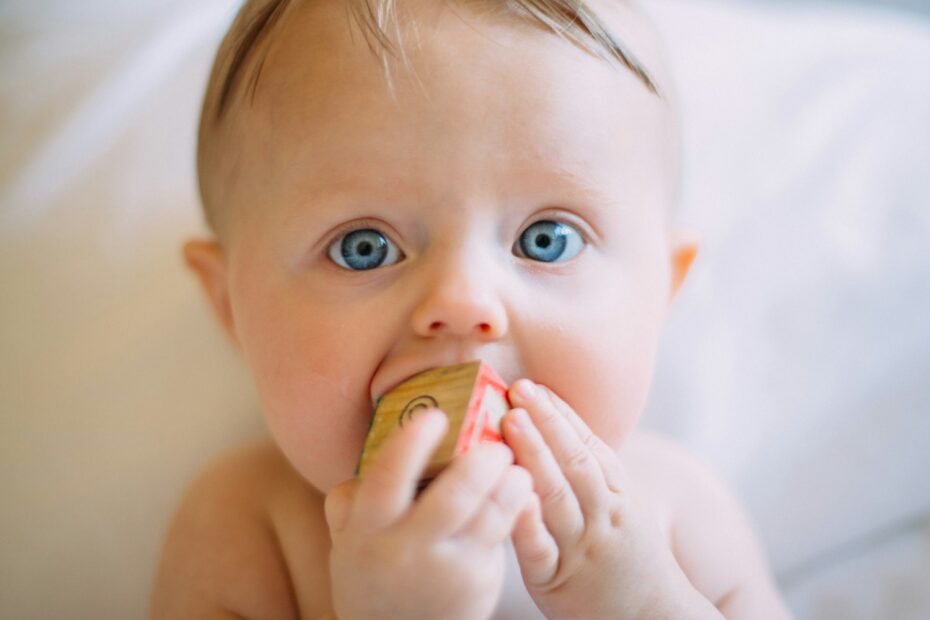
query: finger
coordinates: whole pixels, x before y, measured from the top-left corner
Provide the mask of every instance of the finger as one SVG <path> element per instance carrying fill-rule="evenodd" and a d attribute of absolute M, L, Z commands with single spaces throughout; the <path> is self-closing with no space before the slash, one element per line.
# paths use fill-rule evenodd
<path fill-rule="evenodd" d="M 540 499 L 534 495 L 531 499 L 528 507 L 519 515 L 513 531 L 512 538 L 514 549 L 524 581 L 529 585 L 540 585 L 550 582 L 553 578 L 558 567 L 560 557 L 558 545 L 544 525 L 542 517 Z"/>
<path fill-rule="evenodd" d="M 617 453 L 594 433 L 573 408 L 568 405 L 565 401 L 549 388 L 537 383 L 536 387 L 542 390 L 546 396 L 570 423 L 582 441 L 594 455 L 601 467 L 608 489 L 613 492 L 618 493 L 627 486 L 625 469 Z"/>
<path fill-rule="evenodd" d="M 534 483 L 534 489 L 541 502 L 542 516 L 546 526 L 561 548 L 569 547 L 583 533 L 585 521 L 580 504 L 554 456 L 524 409 L 513 409 L 504 418 L 504 429 L 506 440 L 513 450 L 518 464 L 526 468 L 532 476 Z"/>
<path fill-rule="evenodd" d="M 513 461 L 513 452 L 502 443 L 482 443 L 467 453 L 453 460 L 447 469 L 440 473 L 423 492 L 410 516 L 411 526 L 423 535 L 436 539 L 446 538 L 456 533 L 478 512 Z"/>
<path fill-rule="evenodd" d="M 436 448 L 445 434 L 448 424 L 445 414 L 437 410 L 429 410 L 414 417 L 411 422 L 396 430 L 361 477 L 351 515 L 354 524 L 364 529 L 379 529 L 397 521 L 408 509 L 416 493 L 418 481 Z"/>
<path fill-rule="evenodd" d="M 530 500 L 534 495 L 532 488 L 533 482 L 528 471 L 518 466 L 509 466 L 477 513 L 456 536 L 482 542 L 489 546 L 500 544 L 510 536 L 518 517 L 529 505 Z"/>
<path fill-rule="evenodd" d="M 337 533 L 343 530 L 347 523 L 356 492 L 358 488 L 358 479 L 351 479 L 334 487 L 326 496 L 324 506 L 324 513 L 328 526 L 333 533 Z"/>
<path fill-rule="evenodd" d="M 520 379 L 511 389 L 511 401 L 514 407 L 522 407 L 527 411 L 543 439 L 548 446 L 574 493 L 584 514 L 597 513 L 603 509 L 606 497 L 606 482 L 600 465 L 590 450 L 563 414 L 546 395 L 542 388 L 525 379 Z"/>

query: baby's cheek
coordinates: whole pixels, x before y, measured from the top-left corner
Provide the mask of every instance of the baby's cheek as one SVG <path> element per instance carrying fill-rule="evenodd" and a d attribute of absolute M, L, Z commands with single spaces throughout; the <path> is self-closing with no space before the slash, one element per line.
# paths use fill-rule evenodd
<path fill-rule="evenodd" d="M 559 394 L 580 416 L 596 435 L 614 448 L 618 449 L 638 421 L 645 403 L 650 377 L 644 365 L 632 359 L 618 361 L 614 359 L 592 356 L 593 365 L 577 368 L 577 374 Z"/>
<path fill-rule="evenodd" d="M 613 447 L 618 448 L 637 422 L 645 405 L 652 377 L 657 343 L 657 328 L 653 325 L 639 325 L 611 326 L 603 320 L 594 320 L 578 328 L 550 335 L 531 357 L 532 367 L 527 369 L 528 376 L 552 389 L 575 410 L 584 421 L 600 438 Z"/>
<path fill-rule="evenodd" d="M 296 373 L 291 381 L 279 391 L 263 399 L 264 412 L 268 425 L 278 444 L 297 470 L 318 489 L 325 490 L 352 476 L 363 444 L 371 409 L 366 399 L 342 397 L 341 392 L 325 376 L 300 373 Z"/>
<path fill-rule="evenodd" d="M 270 336 L 251 351 L 250 360 L 260 396 L 264 416 L 274 439 L 292 464 L 312 485 L 324 491 L 352 476 L 368 428 L 371 409 L 368 394 L 371 366 L 371 359 L 353 357 L 352 351 L 360 349 L 337 346 L 331 330 L 329 337 L 315 330 L 299 333 L 295 330 L 282 337 Z"/>
<path fill-rule="evenodd" d="M 598 397 L 583 401 L 584 408 L 592 430 L 609 445 L 617 450 L 638 422 L 644 408 L 651 378 L 651 370 L 634 359 L 614 368 L 613 379 L 601 381 L 598 386 L 592 386 L 591 394 L 599 388 Z"/>

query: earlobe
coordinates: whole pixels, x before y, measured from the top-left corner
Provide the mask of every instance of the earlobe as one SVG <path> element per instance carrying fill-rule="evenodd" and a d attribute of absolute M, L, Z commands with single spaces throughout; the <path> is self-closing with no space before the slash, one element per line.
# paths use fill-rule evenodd
<path fill-rule="evenodd" d="M 671 255 L 670 259 L 671 271 L 670 294 L 669 301 L 673 300 L 676 296 L 687 276 L 698 253 L 699 243 L 695 234 L 691 233 L 679 232 L 674 235 L 671 246 Z"/>
<path fill-rule="evenodd" d="M 184 244 L 183 249 L 184 260 L 189 269 L 195 273 L 215 315 L 219 320 L 224 330 L 234 346 L 238 351 L 239 345 L 235 331 L 229 296 L 226 262 L 223 250 L 219 242 L 215 240 L 190 240 Z"/>

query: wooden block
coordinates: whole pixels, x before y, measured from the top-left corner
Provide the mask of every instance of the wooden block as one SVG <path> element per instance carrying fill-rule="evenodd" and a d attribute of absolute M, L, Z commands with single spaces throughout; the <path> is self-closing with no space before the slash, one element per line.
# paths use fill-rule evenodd
<path fill-rule="evenodd" d="M 448 431 L 435 452 L 422 477 L 421 487 L 438 474 L 456 456 L 467 452 L 480 441 L 503 441 L 501 433 L 501 419 L 510 407 L 507 395 L 507 386 L 492 368 L 483 362 L 476 361 L 454 366 L 431 369 L 411 377 L 378 400 L 367 439 L 360 460 L 357 473 L 362 475 L 389 436 L 419 412 L 434 407 L 441 409 L 449 419 Z"/>

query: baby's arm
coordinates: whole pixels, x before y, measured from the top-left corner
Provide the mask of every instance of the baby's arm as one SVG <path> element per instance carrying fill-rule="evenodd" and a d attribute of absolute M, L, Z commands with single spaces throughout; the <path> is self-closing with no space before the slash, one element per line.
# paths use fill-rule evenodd
<path fill-rule="evenodd" d="M 672 441 L 654 435 L 642 434 L 628 455 L 641 463 L 648 456 L 651 465 L 645 467 L 645 474 L 655 478 L 655 483 L 674 488 L 673 496 L 671 534 L 674 555 L 691 582 L 730 620 L 750 619 L 779 620 L 791 617 L 775 587 L 768 565 L 748 519 L 739 503 L 723 484 L 701 463 Z"/>
<path fill-rule="evenodd" d="M 290 569 L 278 540 L 273 515 L 282 498 L 298 497 L 292 490 L 299 485 L 296 477 L 272 445 L 264 444 L 239 450 L 210 467 L 193 484 L 181 504 L 168 532 L 154 589 L 151 614 L 155 619 L 217 618 L 298 618 L 299 612 L 291 583 Z M 311 583 L 313 571 L 304 571 L 304 590 L 317 592 L 315 597 L 301 597 L 306 618 L 320 618 L 328 607 L 328 583 Z M 305 531 L 318 531 L 325 539 L 326 531 L 321 514 L 304 505 L 291 505 L 281 512 L 299 514 Z M 310 502 L 305 493 L 298 501 L 303 504 Z"/>

